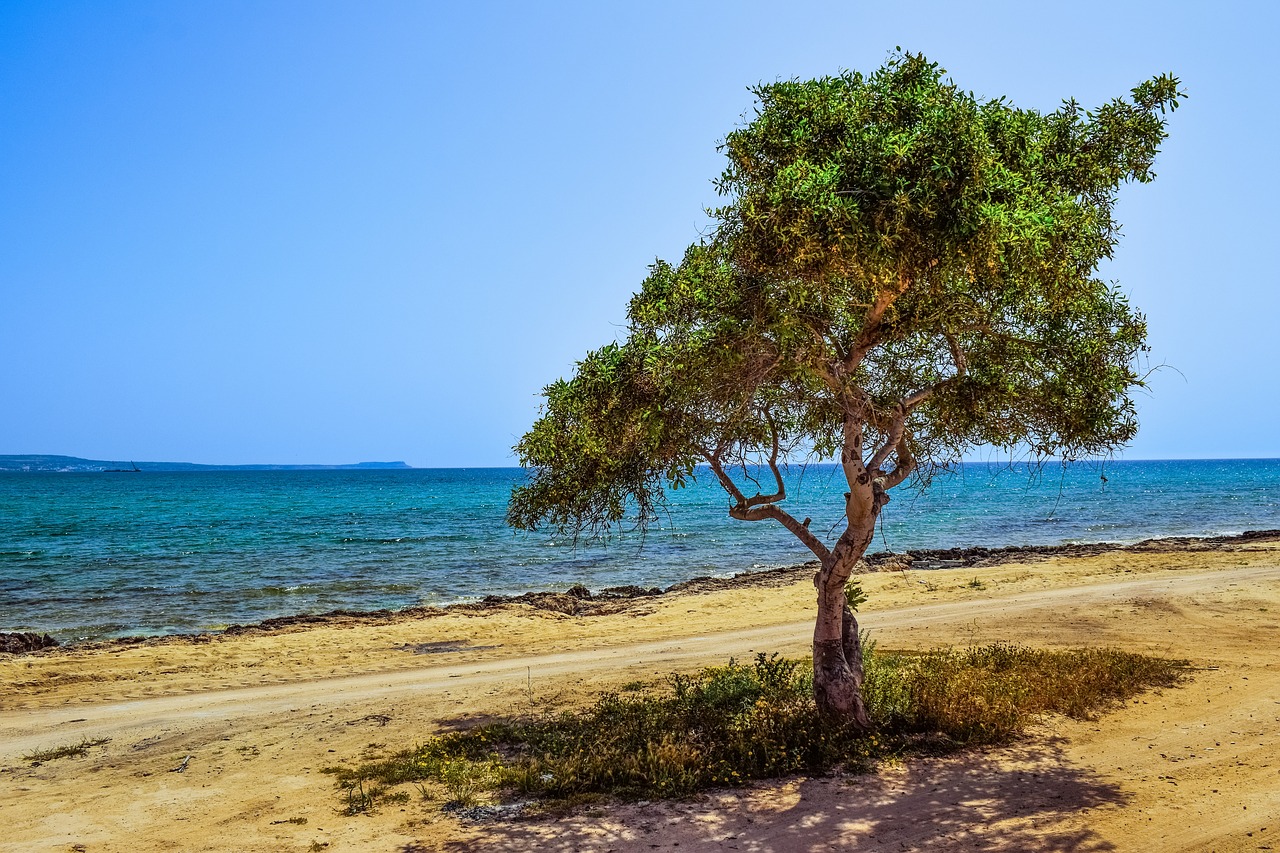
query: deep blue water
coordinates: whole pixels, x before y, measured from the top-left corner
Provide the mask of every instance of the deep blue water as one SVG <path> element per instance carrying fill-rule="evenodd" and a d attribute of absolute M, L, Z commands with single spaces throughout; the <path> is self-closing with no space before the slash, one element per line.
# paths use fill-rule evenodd
<path fill-rule="evenodd" d="M 626 584 L 663 586 L 700 575 L 718 575 L 806 561 L 811 555 L 775 522 L 743 523 L 726 518 L 727 498 L 709 475 L 692 488 L 674 493 L 670 514 L 644 536 L 626 535 L 604 546 L 577 546 L 550 535 L 515 533 L 502 524 L 510 487 L 525 476 L 518 468 L 417 470 L 118 473 L 0 473 L 0 630 L 46 630 L 63 640 L 200 631 L 301 612 L 445 604 L 489 594 L 565 588 L 579 582 L 593 589 Z M 1106 541 L 1128 542 L 1155 536 L 1221 534 L 1280 527 L 1280 459 L 1093 463 L 1039 470 L 971 463 L 936 481 L 923 495 L 896 489 L 872 550 Z M 837 520 L 843 480 L 833 466 L 813 466 L 790 473 L 788 504 L 797 517 L 812 516 L 812 529 L 824 535 Z"/>

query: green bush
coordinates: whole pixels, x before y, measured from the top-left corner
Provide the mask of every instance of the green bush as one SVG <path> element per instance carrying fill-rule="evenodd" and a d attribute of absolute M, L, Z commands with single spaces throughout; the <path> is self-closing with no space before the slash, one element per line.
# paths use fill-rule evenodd
<path fill-rule="evenodd" d="M 750 665 L 733 661 L 691 676 L 677 675 L 650 690 L 604 695 L 586 709 L 533 720 L 497 722 L 439 736 L 387 759 L 336 772 L 341 789 L 361 802 L 391 786 L 411 781 L 435 783 L 452 802 L 471 805 L 481 793 L 505 792 L 511 796 L 565 802 L 601 794 L 630 798 L 681 798 L 713 786 L 737 786 L 753 779 L 871 767 L 878 758 L 1007 742 L 1043 713 L 1057 713 L 1082 719 L 1149 687 L 1176 685 L 1184 664 L 1107 649 L 1051 652 L 1004 644 L 920 654 L 882 653 L 866 642 L 864 691 L 876 729 L 870 736 L 821 716 L 814 705 L 810 662 L 760 653 Z"/>

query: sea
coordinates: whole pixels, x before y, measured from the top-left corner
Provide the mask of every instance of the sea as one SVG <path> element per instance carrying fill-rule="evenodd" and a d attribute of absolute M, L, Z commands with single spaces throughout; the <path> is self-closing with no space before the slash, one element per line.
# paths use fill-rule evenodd
<path fill-rule="evenodd" d="M 729 520 L 727 497 L 705 470 L 689 488 L 671 492 L 668 509 L 646 531 L 624 531 L 604 542 L 584 542 L 546 532 L 516 532 L 503 524 L 507 499 L 526 474 L 518 468 L 463 469 L 41 473 L 0 473 L 0 631 L 46 631 L 64 643 L 130 636 L 209 632 L 280 616 L 332 611 L 433 606 L 582 585 L 592 590 L 627 585 L 663 587 L 699 576 L 721 576 L 803 563 L 813 556 L 777 523 Z M 1224 535 L 1280 527 L 1280 460 L 1198 460 L 1194 461 L 1117 461 L 1042 465 L 970 462 L 937 476 L 926 490 L 894 489 L 872 551 L 1093 542 L 1127 543 L 1155 537 Z M 838 535 L 844 482 L 836 466 L 812 465 L 789 468 L 787 507 L 825 539 Z"/>

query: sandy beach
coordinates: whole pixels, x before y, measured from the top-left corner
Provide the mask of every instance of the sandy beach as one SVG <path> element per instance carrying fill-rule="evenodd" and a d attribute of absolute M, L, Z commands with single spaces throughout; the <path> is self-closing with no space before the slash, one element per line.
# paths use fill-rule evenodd
<path fill-rule="evenodd" d="M 950 568 L 873 571 L 862 578 L 870 597 L 860 620 L 882 647 L 908 649 L 1007 641 L 1047 647 L 1107 645 L 1192 661 L 1194 677 L 1181 688 L 1148 694 L 1091 722 L 1050 719 L 1013 747 L 881 767 L 875 775 L 786 780 L 712 794 L 691 803 L 609 805 L 555 820 L 463 824 L 417 796 L 369 815 L 345 817 L 326 767 L 353 763 L 413 744 L 431 733 L 491 716 L 570 708 L 594 692 L 763 651 L 805 655 L 811 629 L 812 571 L 801 567 L 734 583 L 694 583 L 670 594 L 572 604 L 508 602 L 481 607 L 291 622 L 222 635 L 102 644 L 0 659 L 0 851 L 134 851 L 718 850 L 763 851 L 858 850 L 1267 850 L 1280 845 L 1280 534 L 1232 540 L 1181 540 L 1150 547 L 999 555 Z M 36 750 L 106 738 L 85 755 L 33 765 L 23 757 Z"/>

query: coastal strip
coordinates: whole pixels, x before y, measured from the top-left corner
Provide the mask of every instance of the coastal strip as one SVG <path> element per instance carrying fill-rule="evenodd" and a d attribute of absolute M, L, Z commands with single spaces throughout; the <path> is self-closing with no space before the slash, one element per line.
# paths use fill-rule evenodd
<path fill-rule="evenodd" d="M 725 590 L 787 587 L 812 576 L 818 564 L 813 561 L 795 566 L 743 572 L 724 577 L 701 576 L 663 588 L 629 585 L 592 591 L 579 584 L 563 591 L 539 591 L 507 596 L 493 594 L 477 600 L 436 607 L 428 606 L 371 610 L 338 609 L 320 613 L 276 617 L 249 624 L 235 624 L 217 632 L 128 637 L 23 649 L 20 653 L 49 655 L 68 650 L 112 649 L 142 645 L 205 644 L 215 638 L 300 631 L 325 626 L 386 625 L 464 612 L 479 615 L 520 606 L 573 616 L 602 616 L 630 611 L 642 600 L 674 595 Z M 1112 553 L 1133 554 L 1159 554 L 1227 551 L 1280 541 L 1280 530 L 1270 529 L 1223 536 L 1151 538 L 1134 543 L 1094 543 L 908 550 L 902 553 L 880 552 L 867 555 L 860 568 L 864 573 L 877 572 L 937 571 L 943 569 L 984 569 L 1014 563 L 1037 563 L 1056 558 L 1096 557 Z"/>

